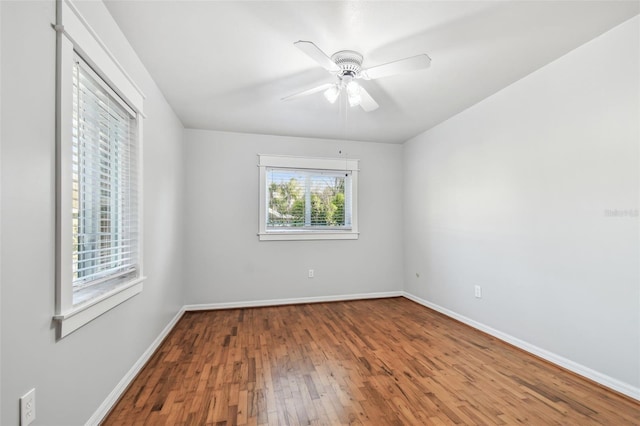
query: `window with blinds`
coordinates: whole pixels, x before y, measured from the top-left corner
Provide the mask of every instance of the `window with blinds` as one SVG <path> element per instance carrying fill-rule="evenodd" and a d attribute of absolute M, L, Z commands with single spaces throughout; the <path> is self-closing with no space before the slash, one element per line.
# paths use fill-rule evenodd
<path fill-rule="evenodd" d="M 72 226 L 73 240 L 72 269 L 74 304 L 84 301 L 88 297 L 81 290 L 89 287 L 98 288 L 108 291 L 113 285 L 130 279 L 138 275 L 138 204 L 136 115 L 81 58 L 76 55 L 73 68 L 72 163 Z"/>
<path fill-rule="evenodd" d="M 267 168 L 266 173 L 268 196 L 267 230 L 302 229 L 351 229 L 351 172 L 340 171 L 302 170 L 273 168 Z"/>
<path fill-rule="evenodd" d="M 142 292 L 145 279 L 141 241 L 143 229 L 140 214 L 143 199 L 139 165 L 142 156 L 144 109 L 144 94 L 131 76 L 90 27 L 71 1 L 58 1 L 56 5 L 56 128 L 56 222 L 55 315 L 57 338 L 61 339 Z"/>

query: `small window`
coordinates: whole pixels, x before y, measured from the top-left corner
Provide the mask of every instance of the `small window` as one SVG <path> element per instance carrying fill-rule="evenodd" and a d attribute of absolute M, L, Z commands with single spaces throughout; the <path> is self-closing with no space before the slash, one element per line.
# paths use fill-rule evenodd
<path fill-rule="evenodd" d="M 357 182 L 358 160 L 272 156 L 260 155 L 260 186 L 261 190 L 260 211 L 260 229 L 259 236 L 261 240 L 342 239 L 357 239 Z"/>

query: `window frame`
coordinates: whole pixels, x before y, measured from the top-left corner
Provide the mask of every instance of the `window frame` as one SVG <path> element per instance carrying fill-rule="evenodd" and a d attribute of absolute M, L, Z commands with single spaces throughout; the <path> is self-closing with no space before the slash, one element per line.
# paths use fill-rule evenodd
<path fill-rule="evenodd" d="M 142 173 L 143 109 L 144 95 L 100 39 L 69 0 L 57 0 L 56 19 L 56 93 L 56 298 L 54 319 L 57 324 L 57 338 L 62 338 L 142 291 L 145 277 L 143 272 Z M 72 212 L 72 157 L 71 152 L 73 125 L 73 66 L 76 55 L 80 56 L 98 76 L 135 114 L 137 162 L 138 209 L 137 213 L 138 229 L 138 274 L 133 278 L 123 282 L 115 280 L 106 291 L 96 292 L 97 296 L 73 305 L 73 287 L 72 258 L 73 249 Z M 91 292 L 91 285 L 86 291 Z"/>
<path fill-rule="evenodd" d="M 258 158 L 259 176 L 259 229 L 258 236 L 260 241 L 307 240 L 353 240 L 359 238 L 358 223 L 358 182 L 359 160 L 355 159 L 335 158 L 318 158 L 259 154 Z M 274 230 L 267 227 L 268 213 L 268 200 L 267 169 L 287 169 L 309 171 L 349 172 L 351 176 L 351 227 L 343 229 L 332 228 L 328 229 L 293 229 L 289 228 Z"/>

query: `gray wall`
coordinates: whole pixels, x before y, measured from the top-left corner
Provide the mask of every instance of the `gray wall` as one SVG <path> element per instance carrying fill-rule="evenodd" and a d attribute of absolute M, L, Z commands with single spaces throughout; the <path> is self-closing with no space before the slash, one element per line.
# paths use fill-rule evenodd
<path fill-rule="evenodd" d="M 147 279 L 142 293 L 110 311 L 57 343 L 52 318 L 54 310 L 55 112 L 55 33 L 51 26 L 55 19 L 55 4 L 52 0 L 32 2 L 1 2 L 1 112 L 3 125 L 1 131 L 2 237 L 1 260 L 2 302 L 1 309 L 1 425 L 18 425 L 18 398 L 31 388 L 36 387 L 37 414 L 36 425 L 80 425 L 88 419 L 183 305 L 181 257 L 183 197 L 182 126 L 120 32 L 102 3 L 82 2 L 77 5 L 89 22 L 146 94 L 145 111 L 148 116 L 144 123 L 144 260 Z"/>
<path fill-rule="evenodd" d="M 195 130 L 186 130 L 186 137 L 186 232 L 187 236 L 185 274 L 187 303 L 218 303 L 398 291 L 402 289 L 402 228 L 399 220 L 402 215 L 402 146 L 398 145 L 254 135 Z M 258 241 L 258 179 L 257 154 L 275 154 L 320 157 L 339 157 L 338 150 L 360 161 L 359 186 L 359 239 L 336 241 Z M 315 278 L 307 279 L 307 269 L 315 269 Z"/>
<path fill-rule="evenodd" d="M 633 386 L 640 386 L 640 322 L 639 229 L 637 213 L 639 206 L 639 74 L 639 17 L 634 18 L 405 144 L 404 157 L 405 203 L 404 263 L 405 291 L 435 304 Z M 474 285 L 482 285 L 483 299 L 474 299 Z M 611 217 L 608 211 L 616 209 L 631 216 Z"/>

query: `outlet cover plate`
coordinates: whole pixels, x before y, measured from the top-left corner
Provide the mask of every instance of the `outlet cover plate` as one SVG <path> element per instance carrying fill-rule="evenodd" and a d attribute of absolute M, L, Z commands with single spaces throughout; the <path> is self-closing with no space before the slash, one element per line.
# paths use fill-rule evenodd
<path fill-rule="evenodd" d="M 482 298 L 482 291 L 481 286 L 477 285 L 475 285 L 474 289 L 475 293 L 475 297 L 478 298 Z"/>
<path fill-rule="evenodd" d="M 20 426 L 26 426 L 30 424 L 35 420 L 36 416 L 36 412 L 35 387 L 28 392 L 20 398 Z"/>

